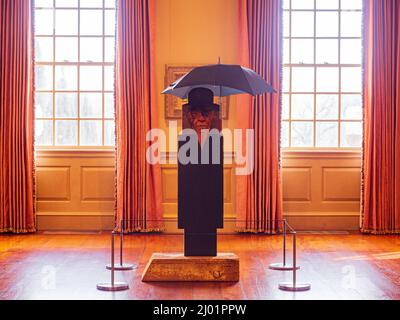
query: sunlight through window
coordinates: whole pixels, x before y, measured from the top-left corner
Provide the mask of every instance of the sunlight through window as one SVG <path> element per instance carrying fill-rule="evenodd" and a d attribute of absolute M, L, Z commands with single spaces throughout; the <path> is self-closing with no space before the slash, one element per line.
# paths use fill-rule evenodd
<path fill-rule="evenodd" d="M 362 71 L 361 67 L 362 53 L 361 33 L 362 0 L 283 0 L 283 39 L 282 120 L 281 143 L 284 148 L 360 148 L 362 141 L 362 101 L 361 97 L 362 85 Z"/>
<path fill-rule="evenodd" d="M 115 29 L 115 1 L 111 0 L 35 0 L 35 142 L 35 146 L 76 147 L 85 147 L 114 146 L 114 75 Z"/>

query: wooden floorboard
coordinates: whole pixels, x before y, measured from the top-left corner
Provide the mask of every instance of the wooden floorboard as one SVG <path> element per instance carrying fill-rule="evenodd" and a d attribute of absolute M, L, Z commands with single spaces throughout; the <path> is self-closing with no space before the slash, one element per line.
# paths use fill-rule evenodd
<path fill-rule="evenodd" d="M 220 235 L 218 239 L 219 252 L 233 252 L 240 257 L 240 282 L 234 283 L 141 283 L 141 274 L 148 260 L 153 252 L 178 252 L 183 250 L 182 235 L 129 235 L 125 237 L 125 261 L 132 263 L 138 263 L 137 271 L 116 272 L 116 279 L 128 282 L 131 288 L 127 291 L 114 293 L 98 291 L 96 287 L 97 282 L 109 282 L 110 274 L 105 268 L 110 259 L 110 234 L 38 234 L 27 235 L 0 235 L 0 299 L 400 299 L 400 236 L 378 236 L 355 234 L 298 234 L 298 264 L 302 267 L 298 272 L 298 281 L 312 283 L 311 291 L 294 293 L 281 291 L 277 288 L 280 281 L 291 281 L 292 273 L 269 270 L 268 265 L 281 259 L 281 237 L 260 235 Z M 290 241 L 288 247 L 288 259 L 290 259 Z"/>

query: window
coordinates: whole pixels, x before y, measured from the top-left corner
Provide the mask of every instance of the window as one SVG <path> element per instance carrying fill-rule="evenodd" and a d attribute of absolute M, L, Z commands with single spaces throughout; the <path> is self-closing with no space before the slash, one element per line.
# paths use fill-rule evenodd
<path fill-rule="evenodd" d="M 114 146 L 114 101 L 113 96 L 115 32 L 115 0 L 35 0 L 35 145 L 40 146 L 82 147 L 93 146 Z"/>
<path fill-rule="evenodd" d="M 361 94 L 362 72 L 361 68 L 362 46 L 361 40 L 362 26 L 362 0 L 283 0 L 283 64 L 282 131 L 281 135 L 282 147 L 291 148 L 336 148 L 361 147 L 362 139 L 362 103 Z"/>

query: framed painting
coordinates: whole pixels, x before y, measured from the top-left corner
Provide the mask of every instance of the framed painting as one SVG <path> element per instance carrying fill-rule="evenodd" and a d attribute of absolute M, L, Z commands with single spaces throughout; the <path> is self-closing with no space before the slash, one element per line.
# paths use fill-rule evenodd
<path fill-rule="evenodd" d="M 182 119 L 182 105 L 187 103 L 187 99 L 181 99 L 172 95 L 166 94 L 164 98 L 165 104 L 165 119 Z M 169 86 L 181 77 L 191 70 L 200 65 L 186 65 L 182 66 L 172 65 L 166 65 L 165 70 L 165 87 Z M 229 97 L 223 97 L 221 100 L 221 118 L 225 120 L 228 119 L 229 113 Z M 219 97 L 214 97 L 214 103 L 219 104 Z"/>

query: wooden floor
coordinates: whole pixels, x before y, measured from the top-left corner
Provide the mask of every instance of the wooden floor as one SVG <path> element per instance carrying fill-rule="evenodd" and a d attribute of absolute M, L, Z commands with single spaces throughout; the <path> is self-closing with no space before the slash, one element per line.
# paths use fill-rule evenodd
<path fill-rule="evenodd" d="M 284 272 L 269 270 L 267 265 L 281 260 L 281 236 L 233 235 L 219 235 L 219 251 L 224 252 L 234 252 L 240 257 L 240 283 L 141 283 L 141 274 L 152 252 L 176 252 L 182 250 L 182 235 L 130 235 L 125 238 L 126 250 L 126 261 L 138 263 L 137 271 L 118 272 L 115 278 L 129 282 L 130 287 L 128 291 L 112 293 L 96 291 L 96 283 L 110 280 L 110 273 L 104 267 L 109 261 L 109 252 L 110 238 L 108 234 L 36 234 L 32 235 L 0 235 L 0 299 L 400 299 L 400 236 L 375 236 L 355 234 L 298 234 L 299 263 L 301 267 L 298 273 L 299 281 L 312 283 L 311 291 L 294 293 L 279 291 L 278 282 L 291 280 L 291 272 Z"/>

